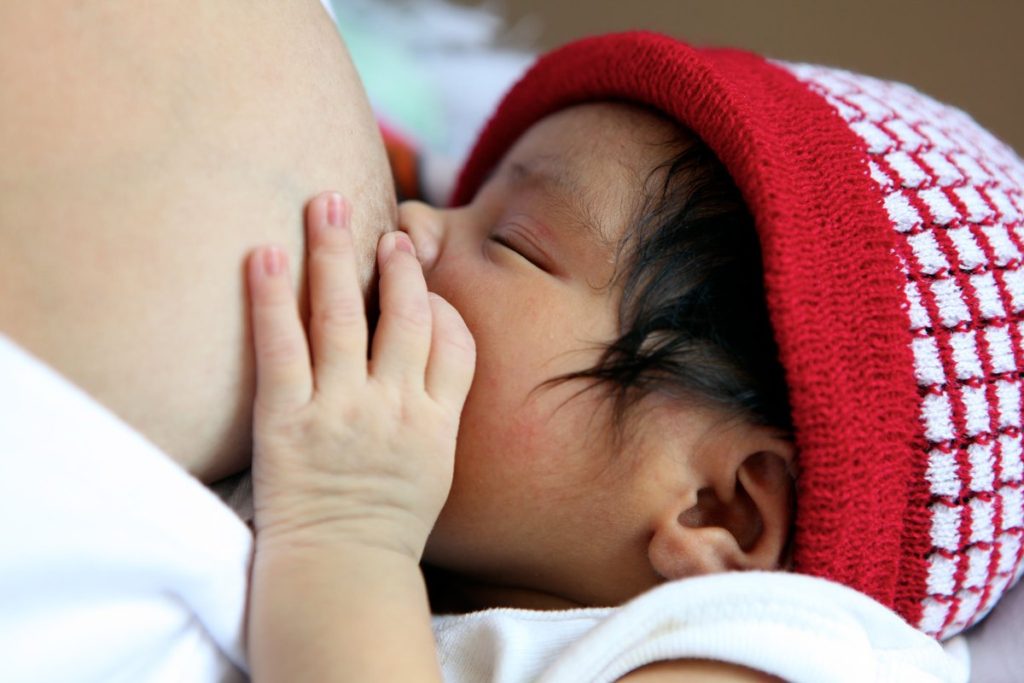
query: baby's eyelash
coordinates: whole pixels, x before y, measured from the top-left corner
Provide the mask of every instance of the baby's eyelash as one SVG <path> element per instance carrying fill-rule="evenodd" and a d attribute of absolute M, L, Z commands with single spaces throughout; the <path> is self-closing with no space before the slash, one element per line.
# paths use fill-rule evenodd
<path fill-rule="evenodd" d="M 545 267 L 530 256 L 517 247 L 509 240 L 504 235 L 493 233 L 487 238 L 499 245 L 513 252 L 533 265 L 538 268 L 546 271 Z"/>
<path fill-rule="evenodd" d="M 492 234 L 488 236 L 491 241 L 526 258 L 506 237 L 498 234 Z"/>
<path fill-rule="evenodd" d="M 490 240 L 502 246 L 518 253 L 519 253 L 511 243 L 504 236 L 497 234 L 492 234 L 488 236 Z"/>

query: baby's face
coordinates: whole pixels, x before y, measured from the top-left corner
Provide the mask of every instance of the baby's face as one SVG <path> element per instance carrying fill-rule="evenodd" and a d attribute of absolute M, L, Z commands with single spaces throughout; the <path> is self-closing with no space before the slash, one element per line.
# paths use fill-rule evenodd
<path fill-rule="evenodd" d="M 670 155 L 673 126 L 637 108 L 597 103 L 565 110 L 536 124 L 515 145 L 469 206 L 443 212 L 407 202 L 401 209 L 400 224 L 413 237 L 430 287 L 458 308 L 477 341 L 478 357 L 475 379 L 462 416 L 453 489 L 426 549 L 427 562 L 488 582 L 535 592 L 542 607 L 546 596 L 580 604 L 615 604 L 661 581 L 646 558 L 649 533 L 661 497 L 679 494 L 687 454 L 711 418 L 664 403 L 645 407 L 644 418 L 617 449 L 606 395 L 600 388 L 580 393 L 588 384 L 579 380 L 545 385 L 546 380 L 594 366 L 604 346 L 618 336 L 619 287 L 614 280 L 618 241 L 635 217 L 645 178 Z"/>

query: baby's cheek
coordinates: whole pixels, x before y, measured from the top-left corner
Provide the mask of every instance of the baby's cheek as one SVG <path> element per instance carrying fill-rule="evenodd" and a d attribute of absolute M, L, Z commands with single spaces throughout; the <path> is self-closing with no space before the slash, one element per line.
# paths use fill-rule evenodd
<path fill-rule="evenodd" d="M 544 430 L 535 415 L 521 409 L 522 398 L 514 399 L 502 384 L 487 373 L 478 372 L 462 413 L 456 456 L 456 478 L 465 477 L 473 481 L 475 487 L 506 488 L 508 479 L 514 480 L 517 489 L 525 483 L 522 479 L 524 466 L 531 460 Z"/>

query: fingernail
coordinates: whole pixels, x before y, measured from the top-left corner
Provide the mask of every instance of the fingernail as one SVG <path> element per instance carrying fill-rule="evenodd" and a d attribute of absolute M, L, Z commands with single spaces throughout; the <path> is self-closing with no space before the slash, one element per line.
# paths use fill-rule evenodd
<path fill-rule="evenodd" d="M 262 256 L 262 261 L 264 273 L 269 276 L 274 276 L 279 274 L 283 268 L 283 255 L 279 249 L 275 247 L 271 247 L 264 250 Z"/>
<path fill-rule="evenodd" d="M 387 263 L 390 259 L 396 250 L 415 255 L 415 250 L 409 237 L 404 233 L 396 231 L 387 233 L 381 238 L 380 245 L 380 255 L 381 263 Z"/>
<path fill-rule="evenodd" d="M 348 223 L 349 212 L 346 204 L 340 194 L 336 193 L 330 193 L 327 198 L 326 211 L 326 219 L 329 226 L 337 228 L 346 227 Z"/>
<path fill-rule="evenodd" d="M 387 263 L 396 247 L 395 233 L 387 233 L 381 237 L 379 245 L 379 254 L 381 263 Z"/>
<path fill-rule="evenodd" d="M 415 250 L 410 238 L 405 232 L 397 232 L 395 235 L 395 245 L 397 249 L 415 255 Z"/>

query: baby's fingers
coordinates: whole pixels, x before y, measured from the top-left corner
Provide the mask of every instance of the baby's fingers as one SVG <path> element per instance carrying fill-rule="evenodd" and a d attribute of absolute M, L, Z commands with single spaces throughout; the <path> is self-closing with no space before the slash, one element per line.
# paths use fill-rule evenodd
<path fill-rule="evenodd" d="M 312 378 L 308 345 L 298 312 L 296 300 L 290 281 L 286 256 L 281 249 L 274 247 L 260 248 L 250 255 L 248 269 L 253 333 L 257 370 L 256 406 L 273 411 L 285 411 L 300 407 L 310 400 L 312 389 Z"/>
<path fill-rule="evenodd" d="M 401 385 L 423 387 L 431 339 L 431 311 L 421 266 L 415 256 L 411 242 L 405 233 L 391 232 L 382 237 L 377 251 L 381 274 L 379 285 L 380 315 L 372 346 L 372 362 L 373 374 L 376 379 Z"/>
<path fill-rule="evenodd" d="M 342 390 L 365 381 L 368 331 L 362 291 L 360 286 L 353 238 L 349 226 L 350 206 L 336 193 L 326 193 L 315 198 L 307 208 L 310 298 L 310 339 L 314 357 L 315 384 L 319 392 Z"/>
<path fill-rule="evenodd" d="M 475 342 L 463 319 L 453 306 L 437 294 L 430 293 L 430 302 L 433 318 L 431 347 L 426 376 L 426 388 L 429 395 L 456 417 L 460 414 L 471 384 L 475 367 Z"/>

